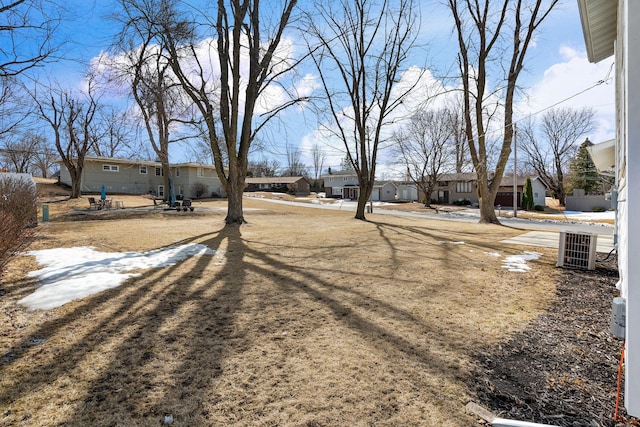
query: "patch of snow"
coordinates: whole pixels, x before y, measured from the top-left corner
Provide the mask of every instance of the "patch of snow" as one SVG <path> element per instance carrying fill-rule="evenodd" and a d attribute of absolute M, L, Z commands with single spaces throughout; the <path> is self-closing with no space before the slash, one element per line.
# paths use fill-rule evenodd
<path fill-rule="evenodd" d="M 102 291 L 120 286 L 128 278 L 141 275 L 138 273 L 129 273 L 129 271 L 165 267 L 192 256 L 203 255 L 212 255 L 217 252 L 204 245 L 200 244 L 188 244 L 162 248 L 141 253 L 135 252 L 100 252 L 91 247 L 60 248 L 26 252 L 25 254 L 35 256 L 37 261 L 46 267 L 29 273 L 29 276 L 38 278 L 43 284 L 34 292 L 17 302 L 32 309 L 48 310 L 62 305 L 70 301 L 86 297 Z"/>
<path fill-rule="evenodd" d="M 492 257 L 500 257 L 502 256 L 498 253 L 494 252 L 484 252 L 484 254 L 485 254 Z"/>
<path fill-rule="evenodd" d="M 503 265 L 502 267 L 507 269 L 511 272 L 525 272 L 531 269 L 527 264 L 527 261 L 535 260 L 540 258 L 541 254 L 536 252 L 529 251 L 525 251 L 522 255 L 513 255 L 506 257 L 503 261 Z"/>
<path fill-rule="evenodd" d="M 440 244 L 445 244 L 462 245 L 466 243 L 463 241 L 439 241 Z"/>

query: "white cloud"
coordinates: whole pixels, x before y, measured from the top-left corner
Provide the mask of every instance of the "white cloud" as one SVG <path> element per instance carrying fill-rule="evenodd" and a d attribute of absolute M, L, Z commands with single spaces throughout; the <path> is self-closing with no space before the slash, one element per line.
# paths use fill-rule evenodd
<path fill-rule="evenodd" d="M 543 111 L 554 106 L 579 108 L 590 107 L 596 111 L 596 131 L 588 137 L 594 142 L 598 142 L 615 137 L 615 91 L 613 79 L 613 57 L 595 64 L 589 62 L 585 52 L 563 45 L 558 49 L 564 61 L 553 65 L 546 69 L 541 80 L 532 86 L 527 92 L 527 99 L 517 106 L 518 119 L 523 119 L 532 114 L 536 117 Z"/>

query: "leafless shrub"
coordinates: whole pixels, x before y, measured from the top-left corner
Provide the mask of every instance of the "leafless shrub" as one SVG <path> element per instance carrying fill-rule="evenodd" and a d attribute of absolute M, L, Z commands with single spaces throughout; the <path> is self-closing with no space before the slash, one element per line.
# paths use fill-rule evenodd
<path fill-rule="evenodd" d="M 31 243 L 35 235 L 35 226 L 37 221 L 36 198 L 36 189 L 32 182 L 10 175 L 0 176 L 0 275 L 2 275 L 5 267 L 12 257 Z"/>

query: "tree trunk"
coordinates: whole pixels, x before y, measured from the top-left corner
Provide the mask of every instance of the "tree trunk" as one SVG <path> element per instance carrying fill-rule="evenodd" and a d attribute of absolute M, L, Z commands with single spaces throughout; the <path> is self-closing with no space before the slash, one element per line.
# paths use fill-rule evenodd
<path fill-rule="evenodd" d="M 234 224 L 244 224 L 246 222 L 243 216 L 243 203 L 244 181 L 245 181 L 244 176 L 234 177 L 230 176 L 226 190 L 227 191 L 228 205 L 227 217 L 225 218 L 225 222 L 227 225 Z"/>
<path fill-rule="evenodd" d="M 361 220 L 366 220 L 365 213 L 366 206 L 372 194 L 373 186 L 371 183 L 367 183 L 363 188 L 361 185 L 361 190 L 358 197 L 357 204 L 357 208 L 355 218 Z"/>
<path fill-rule="evenodd" d="M 75 173 L 70 171 L 71 183 L 71 193 L 70 198 L 75 199 L 75 198 L 79 198 L 81 195 L 81 169 L 79 172 L 77 169 Z"/>
<path fill-rule="evenodd" d="M 500 225 L 501 224 L 496 216 L 495 211 L 491 197 L 482 197 L 479 199 L 480 209 L 480 223 L 491 224 L 496 224 Z"/>

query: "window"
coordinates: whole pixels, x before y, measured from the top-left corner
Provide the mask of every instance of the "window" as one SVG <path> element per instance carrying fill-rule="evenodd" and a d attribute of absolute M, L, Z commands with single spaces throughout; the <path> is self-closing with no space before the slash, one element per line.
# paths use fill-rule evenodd
<path fill-rule="evenodd" d="M 332 187 L 332 195 L 335 196 L 342 196 L 342 187 Z"/>
<path fill-rule="evenodd" d="M 471 182 L 456 182 L 456 192 L 461 193 L 469 193 L 472 191 L 471 188 Z"/>
<path fill-rule="evenodd" d="M 204 169 L 202 167 L 198 167 L 197 172 L 197 176 L 200 177 L 204 177 Z"/>
<path fill-rule="evenodd" d="M 175 169 L 175 175 L 176 177 L 180 176 L 180 170 L 177 166 Z"/>
<path fill-rule="evenodd" d="M 164 176 L 163 169 L 160 167 L 156 167 L 155 170 L 155 176 Z"/>
<path fill-rule="evenodd" d="M 158 188 L 158 194 L 156 194 L 160 197 L 164 197 L 165 193 L 164 192 L 164 185 L 159 185 Z"/>
<path fill-rule="evenodd" d="M 139 169 L 139 173 L 142 174 L 147 174 L 147 167 L 145 166 L 140 166 Z"/>
<path fill-rule="evenodd" d="M 115 172 L 119 172 L 119 166 L 115 165 L 103 165 L 103 171 Z"/>

